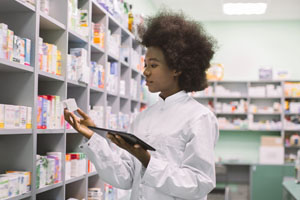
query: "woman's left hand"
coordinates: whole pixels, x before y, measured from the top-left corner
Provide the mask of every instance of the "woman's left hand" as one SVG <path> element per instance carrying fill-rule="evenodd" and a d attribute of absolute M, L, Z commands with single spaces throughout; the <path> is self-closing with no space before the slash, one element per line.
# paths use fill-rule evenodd
<path fill-rule="evenodd" d="M 111 141 L 121 148 L 124 149 L 130 153 L 134 156 L 142 163 L 145 168 L 147 168 L 151 156 L 149 152 L 141 147 L 139 144 L 131 145 L 126 142 L 122 137 L 118 135 L 114 136 L 114 135 L 108 133 L 107 136 Z"/>

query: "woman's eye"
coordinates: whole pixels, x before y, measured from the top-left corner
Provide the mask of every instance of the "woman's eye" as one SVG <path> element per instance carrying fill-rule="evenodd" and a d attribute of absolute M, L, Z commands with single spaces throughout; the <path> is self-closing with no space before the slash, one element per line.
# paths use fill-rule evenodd
<path fill-rule="evenodd" d="M 152 64 L 151 67 L 153 68 L 157 67 L 157 64 Z"/>

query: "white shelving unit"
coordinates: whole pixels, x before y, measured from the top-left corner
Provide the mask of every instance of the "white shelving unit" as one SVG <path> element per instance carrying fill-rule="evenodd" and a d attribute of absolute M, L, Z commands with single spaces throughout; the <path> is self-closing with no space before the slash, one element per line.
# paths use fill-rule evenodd
<path fill-rule="evenodd" d="M 9 199 L 24 199 L 29 200 L 42 199 L 66 199 L 72 197 L 80 199 L 87 199 L 87 192 L 89 187 L 100 187 L 104 185 L 100 178 L 95 172 L 90 173 L 86 171 L 84 175 L 69 180 L 65 180 L 64 166 L 65 162 L 65 154 L 71 152 L 79 152 L 79 146 L 85 139 L 73 130 L 59 129 L 43 130 L 37 129 L 37 97 L 44 94 L 60 96 L 61 100 L 69 98 L 75 98 L 79 107 L 87 113 L 89 106 L 104 106 L 105 112 L 108 105 L 112 107 L 113 113 L 117 114 L 121 112 L 129 114 L 135 110 L 139 110 L 141 106 L 147 105 L 146 101 L 140 98 L 142 73 L 132 65 L 130 55 L 127 63 L 120 59 L 120 55 L 112 55 L 108 53 L 107 33 L 105 36 L 105 47 L 101 48 L 91 42 L 91 37 L 84 38 L 69 28 L 68 21 L 68 0 L 51 0 L 49 16 L 40 11 L 40 1 L 36 0 L 36 7 L 19 0 L 1 0 L 0 5 L 0 23 L 5 23 L 16 35 L 31 39 L 31 66 L 26 66 L 0 58 L 0 104 L 22 105 L 32 107 L 32 129 L 14 129 L 10 130 L 0 129 L 0 159 L 6 162 L 0 162 L 0 173 L 5 173 L 6 170 L 15 170 L 28 171 L 32 172 L 31 191 Z M 88 84 L 75 81 L 67 80 L 67 54 L 71 48 L 85 48 L 88 53 L 88 65 L 91 60 L 103 65 L 107 70 L 107 61 L 114 61 L 118 63 L 118 78 L 126 81 L 126 90 L 125 95 L 120 95 L 119 85 L 116 93 L 109 92 L 105 89 L 92 87 Z M 119 32 L 122 38 L 120 42 L 126 44 L 141 55 L 144 53 L 144 49 L 131 33 L 116 20 L 94 0 L 78 0 L 79 7 L 88 10 L 89 18 L 89 24 L 104 22 L 106 31 Z M 62 152 L 62 182 L 36 189 L 36 154 L 44 155 L 51 151 Z M 62 76 L 53 75 L 39 70 L 38 49 L 38 40 L 41 36 L 45 42 L 57 45 L 62 54 Z M 130 78 L 136 79 L 138 85 L 136 98 L 130 96 Z"/>
<path fill-rule="evenodd" d="M 295 129 L 289 130 L 285 125 L 284 121 L 285 117 L 292 116 L 299 116 L 300 112 L 298 113 L 289 113 L 285 112 L 284 104 L 286 100 L 291 100 L 295 101 L 300 102 L 300 97 L 288 97 L 284 95 L 284 87 L 286 82 L 300 82 L 296 80 L 288 81 L 210 81 L 208 86 L 212 87 L 212 93 L 205 94 L 200 96 L 193 96 L 196 100 L 206 105 L 210 104 L 214 106 L 218 103 L 222 102 L 227 103 L 234 101 L 245 100 L 248 109 L 244 112 L 222 112 L 213 110 L 217 117 L 225 117 L 226 119 L 235 118 L 239 118 L 247 120 L 252 116 L 254 121 L 265 120 L 273 120 L 282 122 L 282 126 L 277 129 L 270 129 L 266 127 L 266 129 L 255 129 L 251 128 L 248 123 L 246 128 L 238 127 L 240 128 L 226 128 L 220 129 L 221 133 L 240 131 L 255 132 L 264 132 L 269 135 L 272 134 L 282 137 L 284 145 L 285 143 L 285 138 L 289 137 L 292 134 L 296 134 L 300 135 L 300 129 Z M 259 96 L 249 95 L 249 88 L 254 86 L 264 86 L 269 85 L 279 86 L 283 89 L 280 96 Z M 271 106 L 275 102 L 280 103 L 281 107 L 281 112 L 256 112 L 254 113 L 249 110 L 249 105 L 251 104 L 259 106 Z M 241 95 L 238 96 L 222 95 L 216 93 L 216 87 L 220 85 L 232 92 L 237 92 Z M 285 154 L 295 153 L 300 147 L 298 146 L 285 146 Z"/>

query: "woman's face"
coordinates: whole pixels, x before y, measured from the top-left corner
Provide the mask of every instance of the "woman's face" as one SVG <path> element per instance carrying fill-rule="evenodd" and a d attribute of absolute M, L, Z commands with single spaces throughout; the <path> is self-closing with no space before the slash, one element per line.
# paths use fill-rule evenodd
<path fill-rule="evenodd" d="M 157 47 L 149 47 L 147 50 L 145 61 L 145 68 L 143 73 L 146 78 L 146 85 L 147 85 L 150 92 L 161 92 L 160 95 L 161 97 L 165 98 L 171 95 L 180 91 L 180 89 L 178 85 L 178 75 L 181 73 L 176 72 L 176 70 L 168 68 L 164 55 L 161 49 Z"/>

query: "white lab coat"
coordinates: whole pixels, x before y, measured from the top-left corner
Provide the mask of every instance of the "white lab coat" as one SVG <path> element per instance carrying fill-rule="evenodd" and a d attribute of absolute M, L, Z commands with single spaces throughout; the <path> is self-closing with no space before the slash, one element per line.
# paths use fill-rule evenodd
<path fill-rule="evenodd" d="M 131 196 L 131 200 L 182 200 L 186 199 L 193 200 L 205 200 L 208 194 L 215 186 L 215 174 L 214 147 L 219 135 L 218 127 L 216 118 L 212 112 L 204 106 L 192 98 L 184 91 L 181 91 L 168 97 L 164 100 L 160 98 L 158 102 L 139 114 L 131 127 L 131 132 L 148 143 L 156 149 L 156 151 L 150 151 L 151 158 L 146 170 L 137 159 L 127 152 L 123 150 L 118 151 L 112 150 L 107 141 L 99 135 L 95 134 L 91 137 L 89 141 L 81 146 L 83 151 L 94 164 L 101 178 L 115 187 L 123 189 L 132 189 Z"/>

